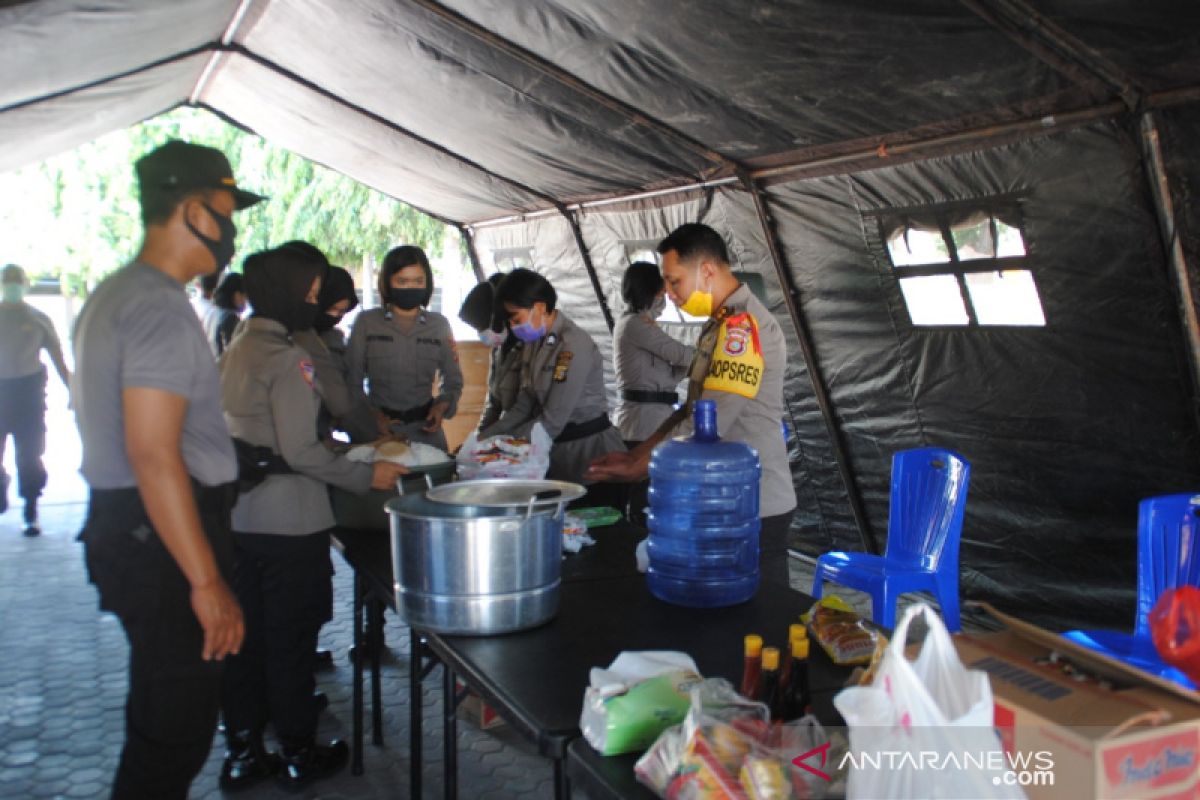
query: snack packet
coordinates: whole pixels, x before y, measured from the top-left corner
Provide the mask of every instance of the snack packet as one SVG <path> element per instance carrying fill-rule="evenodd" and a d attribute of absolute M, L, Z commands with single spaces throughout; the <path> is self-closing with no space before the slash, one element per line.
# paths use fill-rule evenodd
<path fill-rule="evenodd" d="M 833 662 L 839 665 L 852 665 L 869 663 L 876 648 L 876 634 L 865 625 L 861 617 L 843 600 L 835 595 L 827 595 L 817 602 L 800 618 L 808 624 L 819 644 Z"/>

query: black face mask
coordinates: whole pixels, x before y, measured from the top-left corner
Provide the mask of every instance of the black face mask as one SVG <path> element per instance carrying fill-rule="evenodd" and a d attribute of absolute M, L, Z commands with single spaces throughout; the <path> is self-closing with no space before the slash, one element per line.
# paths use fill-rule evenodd
<path fill-rule="evenodd" d="M 327 313 L 318 313 L 313 324 L 314 330 L 319 333 L 324 333 L 334 328 L 341 320 L 341 316 L 334 316 Z"/>
<path fill-rule="evenodd" d="M 212 239 L 203 234 L 185 218 L 185 224 L 191 232 L 209 251 L 212 255 L 216 264 L 216 271 L 223 270 L 231 261 L 235 251 L 235 245 L 236 227 L 231 218 L 221 215 L 207 203 L 203 203 L 204 207 L 218 225 L 219 233 L 219 239 Z"/>
<path fill-rule="evenodd" d="M 319 314 L 319 309 L 316 303 L 303 302 L 289 309 L 289 319 L 283 321 L 289 332 L 305 331 L 312 329 Z"/>
<path fill-rule="evenodd" d="M 387 297 L 388 303 L 402 310 L 412 310 L 422 305 L 425 299 L 427 291 L 425 288 L 390 288 Z"/>

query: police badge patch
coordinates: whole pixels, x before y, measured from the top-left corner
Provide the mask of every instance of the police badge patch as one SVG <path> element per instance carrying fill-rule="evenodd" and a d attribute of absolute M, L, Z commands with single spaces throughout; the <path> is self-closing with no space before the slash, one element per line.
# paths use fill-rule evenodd
<path fill-rule="evenodd" d="M 309 360 L 303 360 L 299 362 L 299 367 L 301 375 L 310 388 L 314 388 L 315 374 L 315 369 L 313 363 Z"/>
<path fill-rule="evenodd" d="M 553 381 L 562 383 L 566 380 L 570 364 L 573 357 L 573 353 L 569 351 L 563 351 L 558 354 L 555 363 L 553 377 Z"/>

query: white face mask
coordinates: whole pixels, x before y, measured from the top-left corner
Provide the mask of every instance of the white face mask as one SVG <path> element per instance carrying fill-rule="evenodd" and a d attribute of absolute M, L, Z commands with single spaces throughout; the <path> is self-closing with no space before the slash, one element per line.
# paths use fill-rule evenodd
<path fill-rule="evenodd" d="M 501 346 L 507 338 L 506 332 L 499 332 L 489 329 L 485 329 L 479 332 L 480 341 L 486 345 L 493 348 Z"/>
<path fill-rule="evenodd" d="M 10 303 L 18 303 L 23 301 L 26 293 L 26 286 L 22 283 L 3 283 L 3 302 Z"/>

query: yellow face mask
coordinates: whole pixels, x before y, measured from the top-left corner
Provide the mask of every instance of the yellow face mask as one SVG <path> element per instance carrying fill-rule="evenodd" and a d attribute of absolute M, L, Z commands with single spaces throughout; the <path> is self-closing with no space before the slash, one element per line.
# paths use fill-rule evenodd
<path fill-rule="evenodd" d="M 687 299 L 679 308 L 686 313 L 692 316 L 699 317 L 707 317 L 711 316 L 713 308 L 713 297 L 710 291 L 700 291 L 696 289 L 689 295 Z M 697 267 L 697 285 L 699 282 L 699 267 Z"/>

